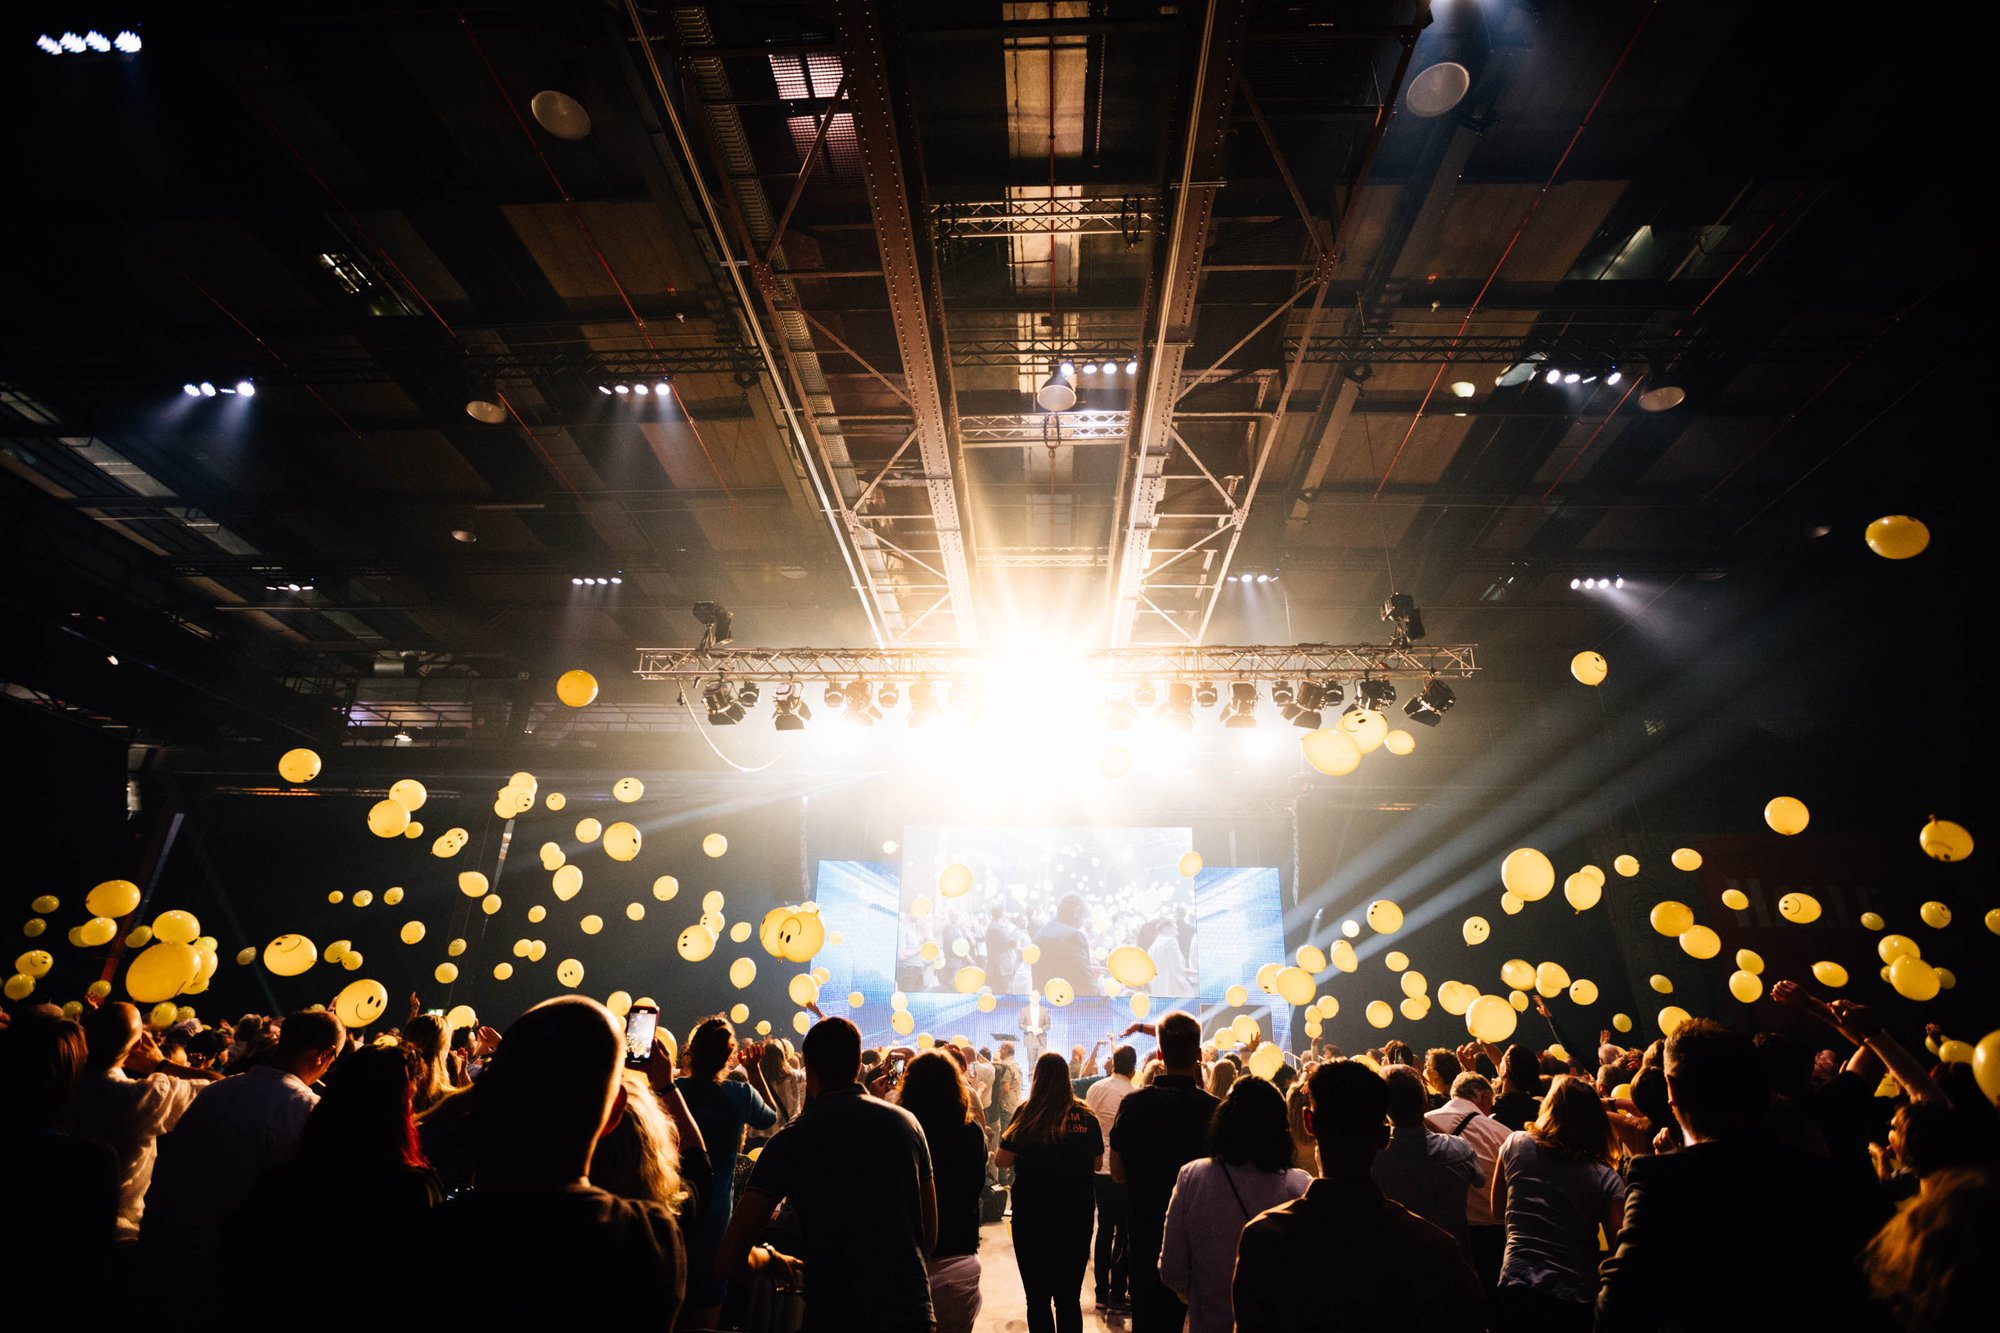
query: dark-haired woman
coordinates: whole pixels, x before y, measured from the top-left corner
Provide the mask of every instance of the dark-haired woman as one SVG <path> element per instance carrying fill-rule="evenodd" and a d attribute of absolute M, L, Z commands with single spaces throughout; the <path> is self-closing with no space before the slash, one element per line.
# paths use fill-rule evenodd
<path fill-rule="evenodd" d="M 1243 1227 L 1260 1212 L 1304 1195 L 1312 1179 L 1308 1173 L 1293 1166 L 1294 1150 L 1285 1100 L 1273 1083 L 1247 1074 L 1237 1079 L 1210 1124 L 1209 1155 L 1182 1166 L 1166 1214 L 1163 1247 L 1158 1259 L 1160 1280 L 1188 1304 L 1188 1333 L 1228 1333 L 1234 1326 L 1231 1286 L 1238 1243 Z"/>
<path fill-rule="evenodd" d="M 1073 1094 L 1066 1058 L 1048 1051 L 1035 1064 L 1030 1096 L 1018 1109 L 1002 1137 L 995 1165 L 1014 1168 L 1012 1235 L 1026 1298 L 1029 1333 L 1081 1333 L 1081 1290 L 1094 1218 L 1093 1178 L 1105 1150 L 1098 1119 Z"/>
<path fill-rule="evenodd" d="M 674 1082 L 706 1146 L 713 1179 L 713 1197 L 685 1238 L 689 1279 L 682 1314 L 682 1327 L 703 1328 L 717 1326 L 728 1289 L 714 1271 L 714 1258 L 734 1205 L 734 1181 L 746 1129 L 765 1130 L 777 1125 L 778 1113 L 764 1094 L 756 1047 L 744 1053 L 745 1081 L 725 1077 L 739 1055 L 733 1025 L 719 1015 L 703 1019 L 689 1036 L 684 1054 L 689 1074 Z"/>
<path fill-rule="evenodd" d="M 897 1101 L 916 1118 L 925 1135 L 931 1156 L 938 1212 L 937 1242 L 927 1261 L 937 1333 L 969 1333 L 981 1306 L 980 1285 L 981 1269 L 977 1253 L 980 1219 L 979 1210 L 987 1159 L 985 1131 L 963 1072 L 956 1062 L 937 1048 L 917 1054 L 906 1067 Z"/>
<path fill-rule="evenodd" d="M 1534 1124 L 1509 1136 L 1499 1148 L 1491 1190 L 1492 1213 L 1505 1221 L 1506 1247 L 1495 1302 L 1494 1328 L 1504 1333 L 1521 1330 L 1549 1333 L 1591 1329 L 1598 1285 L 1598 1230 L 1615 1239 L 1623 1225 L 1625 1183 L 1612 1166 L 1613 1136 L 1608 1116 L 1595 1089 L 1587 1079 L 1561 1075 L 1552 1082 Z"/>

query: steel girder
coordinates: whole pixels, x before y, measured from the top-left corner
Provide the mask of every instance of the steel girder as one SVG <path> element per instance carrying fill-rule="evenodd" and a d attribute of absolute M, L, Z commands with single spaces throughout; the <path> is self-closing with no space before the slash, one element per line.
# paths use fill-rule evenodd
<path fill-rule="evenodd" d="M 1415 645 L 1411 646 L 1299 644 L 1280 646 L 1159 646 L 1099 650 L 1083 658 L 1078 666 L 1115 682 L 1210 682 L 1315 680 L 1469 678 L 1477 671 L 1476 645 Z M 718 678 L 773 683 L 863 680 L 909 682 L 984 678 L 994 664 L 971 649 L 860 649 L 800 647 L 739 649 L 665 648 L 640 649 L 635 674 L 646 680 L 691 682 Z"/>

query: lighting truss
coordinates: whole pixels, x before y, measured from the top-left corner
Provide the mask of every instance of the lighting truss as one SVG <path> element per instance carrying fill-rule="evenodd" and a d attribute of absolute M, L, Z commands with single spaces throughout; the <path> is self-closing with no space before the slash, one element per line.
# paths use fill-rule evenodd
<path fill-rule="evenodd" d="M 1168 681 L 1224 687 L 1240 682 L 1352 678 L 1429 680 L 1436 677 L 1469 678 L 1476 672 L 1476 645 L 1414 645 L 1410 646 L 1301 644 L 1288 646 L 1159 646 L 1101 650 L 1086 656 L 1078 665 L 1111 681 L 1135 684 Z M 712 680 L 843 683 L 857 680 L 910 683 L 984 679 L 995 665 L 977 649 L 839 649 L 806 647 L 770 649 L 651 648 L 639 650 L 636 675 L 646 680 L 683 682 Z"/>
<path fill-rule="evenodd" d="M 1121 235 L 1131 244 L 1157 227 L 1160 209 L 1156 198 L 1138 196 L 1091 198 L 1061 196 L 993 201 L 950 202 L 933 205 L 930 213 L 940 242 L 1056 233 L 1072 235 Z"/>

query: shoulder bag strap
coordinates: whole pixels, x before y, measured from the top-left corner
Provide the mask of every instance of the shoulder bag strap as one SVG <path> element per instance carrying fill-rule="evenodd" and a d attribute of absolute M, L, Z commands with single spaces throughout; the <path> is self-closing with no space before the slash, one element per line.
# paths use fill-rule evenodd
<path fill-rule="evenodd" d="M 1456 1137 L 1460 1136 L 1471 1120 L 1477 1117 L 1480 1113 L 1475 1110 L 1466 1113 L 1457 1123 L 1450 1133 L 1449 1137 Z"/>

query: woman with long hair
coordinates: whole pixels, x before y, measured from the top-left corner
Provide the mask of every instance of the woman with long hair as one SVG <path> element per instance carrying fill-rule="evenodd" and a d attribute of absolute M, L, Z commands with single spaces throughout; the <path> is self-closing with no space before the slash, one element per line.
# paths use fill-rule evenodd
<path fill-rule="evenodd" d="M 450 1031 L 439 1016 L 420 1012 L 405 1025 L 403 1040 L 419 1059 L 420 1071 L 412 1101 L 415 1113 L 421 1115 L 458 1090 L 450 1059 Z"/>
<path fill-rule="evenodd" d="M 1095 1200 L 1093 1178 L 1104 1152 L 1103 1135 L 1096 1117 L 1073 1094 L 1066 1057 L 1050 1051 L 1036 1061 L 1029 1098 L 1019 1106 L 1002 1137 L 995 1165 L 1014 1168 L 1012 1235 L 1027 1301 L 1029 1333 L 1081 1333 L 1081 1290 L 1092 1232 Z"/>
<path fill-rule="evenodd" d="M 937 1203 L 937 1243 L 927 1260 L 937 1333 L 969 1333 L 981 1306 L 979 1286 L 981 1273 L 977 1250 L 987 1155 L 985 1128 L 958 1062 L 934 1048 L 916 1055 L 907 1065 L 896 1101 L 916 1118 L 929 1145 Z"/>
<path fill-rule="evenodd" d="M 1506 1244 L 1495 1302 L 1494 1328 L 1500 1333 L 1531 1329 L 1544 1333 L 1591 1329 L 1598 1283 L 1598 1229 L 1615 1238 L 1623 1223 L 1625 1183 L 1611 1165 L 1614 1137 L 1603 1103 L 1587 1079 L 1559 1075 L 1544 1096 L 1539 1115 L 1526 1130 L 1513 1132 L 1499 1148 L 1491 1190 L 1493 1215 L 1505 1220 Z"/>
<path fill-rule="evenodd" d="M 657 1202 L 678 1216 L 689 1195 L 680 1175 L 678 1135 L 643 1071 L 628 1067 L 620 1072 L 620 1104 L 613 1123 L 603 1132 L 592 1155 L 590 1179 L 597 1187 L 622 1197 Z"/>
<path fill-rule="evenodd" d="M 778 1124 L 778 1113 L 765 1095 L 756 1046 L 742 1053 L 745 1080 L 725 1077 L 740 1055 L 734 1030 L 727 1018 L 717 1015 L 702 1020 L 691 1032 L 682 1053 L 689 1073 L 674 1083 L 705 1143 L 713 1178 L 713 1199 L 686 1236 L 688 1287 L 682 1311 L 683 1327 L 706 1328 L 716 1325 L 727 1293 L 726 1283 L 714 1273 L 714 1257 L 733 1209 L 736 1169 L 747 1129 L 766 1130 Z"/>
<path fill-rule="evenodd" d="M 10 1022 L 0 1032 L 0 1172 L 35 1239 L 32 1262 L 25 1250 L 16 1255 L 24 1280 L 32 1263 L 37 1285 L 50 1292 L 84 1291 L 103 1279 L 114 1248 L 120 1191 L 118 1158 L 106 1145 L 62 1132 L 63 1116 L 88 1056 L 83 1028 L 49 1008 L 15 1006 Z"/>
<path fill-rule="evenodd" d="M 1292 1165 L 1294 1151 L 1285 1098 L 1270 1081 L 1247 1074 L 1235 1081 L 1210 1124 L 1207 1156 L 1182 1166 L 1168 1207 L 1158 1268 L 1161 1281 L 1185 1300 L 1189 1333 L 1228 1333 L 1234 1326 L 1231 1286 L 1238 1243 L 1244 1226 L 1257 1214 L 1303 1195 L 1313 1177 Z"/>

